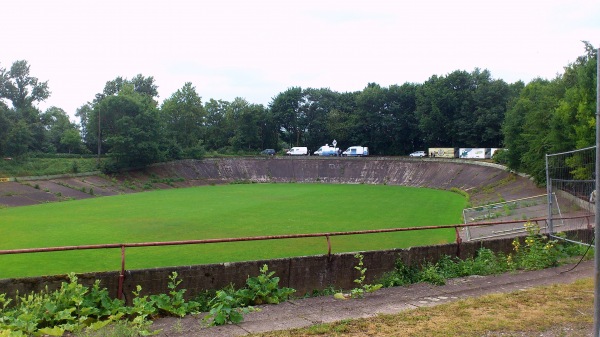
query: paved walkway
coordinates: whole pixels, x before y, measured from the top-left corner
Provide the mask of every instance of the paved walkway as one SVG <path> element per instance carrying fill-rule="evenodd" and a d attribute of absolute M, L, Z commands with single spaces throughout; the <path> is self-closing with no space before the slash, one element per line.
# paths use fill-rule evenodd
<path fill-rule="evenodd" d="M 495 293 L 508 293 L 533 287 L 554 284 L 571 283 L 578 279 L 594 276 L 594 261 L 585 261 L 570 271 L 575 265 L 568 265 L 544 270 L 492 276 L 474 276 L 450 280 L 445 286 L 435 286 L 427 284 L 418 284 L 407 287 L 386 288 L 367 295 L 364 299 L 336 300 L 331 296 L 292 300 L 278 305 L 259 306 L 260 311 L 247 314 L 242 323 L 217 327 L 201 328 L 199 319 L 195 317 L 187 317 L 183 319 L 171 318 L 163 318 L 156 321 L 154 327 L 163 331 L 157 336 L 218 336 L 222 337 L 243 336 L 252 333 L 307 327 L 315 324 L 333 322 L 346 319 L 365 318 L 381 314 L 392 314 L 414 308 L 431 306 L 461 299 Z"/>

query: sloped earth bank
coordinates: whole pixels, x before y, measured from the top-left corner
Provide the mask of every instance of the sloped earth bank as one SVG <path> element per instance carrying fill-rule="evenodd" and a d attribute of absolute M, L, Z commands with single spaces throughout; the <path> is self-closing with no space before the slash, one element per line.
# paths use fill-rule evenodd
<path fill-rule="evenodd" d="M 507 171 L 503 166 L 481 161 L 434 158 L 399 158 L 381 157 L 359 158 L 299 157 L 258 157 L 254 158 L 243 158 L 188 160 L 157 164 L 142 170 L 133 170 L 110 176 L 102 175 L 68 176 L 48 179 L 36 178 L 22 178 L 15 182 L 0 183 L 0 208 L 97 197 L 140 192 L 156 189 L 181 188 L 213 184 L 223 184 L 235 182 L 284 183 L 292 182 L 305 183 L 381 184 L 431 188 L 448 190 L 454 188 L 468 192 L 471 205 L 475 206 L 545 194 L 545 190 L 536 186 L 530 179 Z M 463 239 L 489 236 L 491 227 L 478 227 L 460 231 Z M 500 216 L 493 220 L 506 220 L 509 218 Z M 504 230 L 498 225 L 494 231 Z"/>
<path fill-rule="evenodd" d="M 458 160 L 393 158 L 368 158 L 270 157 L 268 158 L 247 158 L 188 160 L 158 164 L 142 170 L 134 170 L 110 176 L 103 175 L 91 176 L 72 176 L 48 179 L 26 178 L 17 178 L 18 182 L 0 183 L 0 207 L 11 207 L 48 202 L 62 201 L 140 192 L 155 189 L 176 188 L 236 182 L 285 183 L 283 182 L 366 184 L 382 184 L 445 189 L 457 188 L 470 194 L 471 204 L 475 206 L 495 202 L 544 194 L 545 190 L 537 187 L 530 179 L 511 173 L 501 166 L 483 162 Z"/>

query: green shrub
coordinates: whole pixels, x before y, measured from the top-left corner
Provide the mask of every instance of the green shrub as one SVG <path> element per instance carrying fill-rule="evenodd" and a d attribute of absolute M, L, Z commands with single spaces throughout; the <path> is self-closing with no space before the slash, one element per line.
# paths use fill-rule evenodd
<path fill-rule="evenodd" d="M 287 299 L 296 290 L 289 288 L 279 288 L 279 277 L 273 277 L 274 272 L 268 272 L 268 266 L 264 265 L 260 270 L 260 274 L 256 277 L 249 277 L 244 288 L 236 290 L 231 286 L 221 290 L 217 291 L 215 297 L 209 301 L 210 310 L 204 321 L 211 325 L 221 325 L 229 323 L 240 323 L 243 319 L 243 315 L 255 310 L 251 305 L 268 304 L 277 304 Z"/>
<path fill-rule="evenodd" d="M 174 271 L 169 278 L 168 289 L 169 287 L 169 294 L 150 295 L 150 298 L 158 309 L 160 314 L 165 315 L 175 315 L 173 316 L 183 317 L 188 314 L 193 313 L 198 313 L 201 305 L 197 302 L 193 301 L 186 302 L 184 299 L 185 289 L 176 290 L 176 289 L 182 281 L 177 279 L 178 274 Z"/>
<path fill-rule="evenodd" d="M 508 163 L 509 156 L 508 151 L 508 149 L 500 149 L 495 152 L 492 158 L 493 162 L 503 165 L 507 165 Z"/>
<path fill-rule="evenodd" d="M 209 304 L 211 308 L 208 315 L 205 317 L 205 321 L 214 326 L 223 325 L 229 323 L 238 323 L 242 321 L 244 315 L 254 310 L 254 307 L 241 307 L 240 298 L 236 298 L 235 293 L 232 293 L 225 290 L 219 290 Z"/>
<path fill-rule="evenodd" d="M 523 245 L 518 239 L 513 240 L 513 245 L 515 253 L 510 262 L 514 264 L 516 269 L 531 270 L 537 270 L 557 266 L 561 256 L 563 258 L 562 249 L 557 248 L 558 240 L 549 240 L 547 236 L 541 235 L 539 225 L 528 221 L 524 226 L 528 233 Z"/>
<path fill-rule="evenodd" d="M 528 233 L 522 244 L 518 238 L 513 241 L 514 253 L 507 255 L 497 254 L 486 248 L 479 249 L 475 257 L 463 260 L 446 256 L 441 257 L 437 263 L 426 263 L 420 268 L 405 265 L 402 261 L 397 259 L 394 270 L 383 275 L 379 281 L 384 287 L 401 286 L 422 282 L 438 285 L 444 284 L 447 279 L 475 275 L 492 275 L 517 270 L 534 270 L 557 266 L 561 259 L 573 256 L 582 256 L 588 253 L 587 248 L 578 244 L 561 243 L 557 240 L 550 240 L 545 236 L 540 234 L 539 225 L 528 222 L 524 225 Z"/>

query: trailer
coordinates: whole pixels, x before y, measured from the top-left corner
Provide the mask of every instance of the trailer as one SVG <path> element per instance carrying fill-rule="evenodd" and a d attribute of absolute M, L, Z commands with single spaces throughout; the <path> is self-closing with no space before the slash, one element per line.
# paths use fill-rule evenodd
<path fill-rule="evenodd" d="M 502 148 L 429 148 L 428 156 L 432 157 L 443 158 L 450 158 L 473 159 L 491 159 L 495 152 L 506 150 Z"/>
<path fill-rule="evenodd" d="M 368 151 L 368 147 L 358 146 L 352 146 L 343 152 L 342 151 L 342 156 L 346 156 L 350 157 L 355 156 L 368 156 L 369 152 Z"/>

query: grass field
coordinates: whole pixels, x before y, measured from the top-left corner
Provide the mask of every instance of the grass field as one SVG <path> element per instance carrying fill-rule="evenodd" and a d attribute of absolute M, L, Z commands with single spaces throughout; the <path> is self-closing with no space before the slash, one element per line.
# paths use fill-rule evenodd
<path fill-rule="evenodd" d="M 379 185 L 281 184 L 246 184 L 242 185 L 226 185 L 154 191 L 134 194 L 15 208 L 0 209 L 0 249 L 10 249 L 75 245 L 221 238 L 342 231 L 450 224 L 459 223 L 462 209 L 467 205 L 463 196 L 448 191 Z M 165 247 L 127 248 L 127 269 L 264 259 L 327 253 L 327 244 L 325 238 L 313 238 Z M 0 278 L 46 275 L 79 272 L 120 270 L 120 250 L 116 249 L 10 255 L 0 255 Z M 385 249 L 451 242 L 454 238 L 454 230 L 428 230 L 385 234 L 355 235 L 332 238 L 332 252 L 340 252 Z"/>

